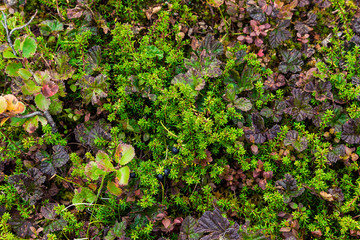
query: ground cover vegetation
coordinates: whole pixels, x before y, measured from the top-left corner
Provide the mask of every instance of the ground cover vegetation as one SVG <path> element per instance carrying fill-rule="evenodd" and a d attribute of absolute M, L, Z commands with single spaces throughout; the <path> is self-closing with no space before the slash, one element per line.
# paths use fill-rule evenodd
<path fill-rule="evenodd" d="M 190 0 L 149 1 L 81 0 L 6 0 L 0 8 L 0 91 L 0 239 L 195 239 L 360 239 L 360 169 L 358 164 L 360 151 L 360 8 L 357 0 Z"/>

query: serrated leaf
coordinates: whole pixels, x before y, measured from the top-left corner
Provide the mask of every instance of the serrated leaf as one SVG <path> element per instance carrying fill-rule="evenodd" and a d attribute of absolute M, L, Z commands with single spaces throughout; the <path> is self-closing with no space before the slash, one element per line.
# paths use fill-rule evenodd
<path fill-rule="evenodd" d="M 128 185 L 128 183 L 130 175 L 130 170 L 128 166 L 125 166 L 116 171 L 116 184 L 121 185 L 119 186 Z"/>
<path fill-rule="evenodd" d="M 286 73 L 289 72 L 296 73 L 301 71 L 301 67 L 304 63 L 301 59 L 301 52 L 300 52 L 295 49 L 294 49 L 289 52 L 284 50 L 280 51 L 281 54 L 283 58 L 283 60 L 284 61 L 280 62 L 279 69 L 282 73 Z"/>
<path fill-rule="evenodd" d="M 11 218 L 8 224 L 9 224 L 17 236 L 21 237 L 22 239 L 26 238 L 31 237 L 32 233 L 31 228 L 34 228 L 34 225 L 29 220 L 25 220 L 21 218 Z M 5 239 L 7 239 L 6 237 Z"/>
<path fill-rule="evenodd" d="M 269 37 L 269 43 L 272 48 L 276 48 L 277 47 L 283 42 L 291 38 L 291 33 L 286 29 L 282 27 L 277 27 L 279 28 L 276 28 L 272 31 L 270 32 Z"/>
<path fill-rule="evenodd" d="M 210 233 L 207 236 L 200 238 L 206 240 L 215 239 L 219 239 L 221 235 L 222 236 L 227 238 L 228 239 L 239 239 L 240 237 L 238 233 L 237 233 L 239 229 L 239 225 L 235 222 L 231 227 L 229 221 L 221 215 L 221 213 L 219 209 L 215 208 L 214 212 L 207 211 L 202 215 L 198 222 L 198 226 L 193 230 L 197 233 Z"/>
<path fill-rule="evenodd" d="M 180 230 L 179 240 L 197 240 L 203 235 L 200 233 L 195 233 L 194 229 L 196 225 L 197 222 L 196 221 L 193 217 L 189 216 L 187 216 L 182 223 Z"/>
<path fill-rule="evenodd" d="M 30 37 L 26 37 L 24 41 L 23 41 L 21 45 L 22 55 L 24 58 L 28 58 L 33 56 L 35 54 L 37 46 L 35 39 Z"/>
<path fill-rule="evenodd" d="M 234 101 L 235 105 L 236 108 L 241 110 L 243 111 L 247 111 L 251 110 L 252 106 L 252 105 L 251 101 L 245 98 L 239 98 Z"/>
<path fill-rule="evenodd" d="M 57 114 L 61 113 L 63 109 L 63 106 L 62 101 L 60 101 L 57 97 L 56 99 L 52 99 L 50 106 L 49 105 L 49 110 L 50 114 L 56 115 Z"/>
<path fill-rule="evenodd" d="M 349 119 L 343 126 L 343 131 L 341 135 L 341 139 L 345 141 L 346 143 L 351 144 L 360 144 L 360 119 L 358 118 L 356 119 Z"/>
<path fill-rule="evenodd" d="M 100 46 L 96 45 L 96 46 L 91 47 L 86 55 L 86 64 L 85 70 L 86 74 L 91 75 L 95 72 L 94 71 L 98 69 L 100 65 L 101 61 L 101 50 Z"/>
<path fill-rule="evenodd" d="M 122 239 L 126 239 L 124 238 L 125 236 L 126 222 L 119 222 L 117 220 L 113 228 L 110 229 L 104 239 L 107 240 Z"/>
<path fill-rule="evenodd" d="M 50 97 L 54 95 L 58 92 L 59 86 L 55 83 L 52 81 L 48 82 L 47 84 L 43 85 L 42 89 L 41 89 L 44 96 L 46 97 Z"/>
<path fill-rule="evenodd" d="M 85 175 L 89 177 L 93 180 L 98 180 L 100 176 L 103 176 L 107 174 L 108 173 L 101 169 L 100 169 L 94 161 L 90 161 L 85 167 Z"/>
<path fill-rule="evenodd" d="M 53 221 L 48 225 L 44 227 L 44 232 L 48 233 L 52 232 L 61 231 L 66 225 L 67 227 L 67 221 L 66 221 L 62 218 L 59 219 L 54 221 Z"/>
<path fill-rule="evenodd" d="M 14 44 L 14 48 L 17 53 L 19 53 L 20 47 L 21 47 L 21 43 L 20 38 L 16 38 L 18 39 L 15 39 Z"/>
<path fill-rule="evenodd" d="M 35 132 L 35 131 L 38 127 L 38 116 L 34 116 L 34 117 L 28 119 L 23 125 L 24 129 L 29 133 L 31 133 Z"/>
<path fill-rule="evenodd" d="M 47 175 L 52 176 L 57 173 L 56 172 L 56 171 L 52 163 L 46 161 L 42 161 L 39 166 L 40 167 L 38 167 L 40 171 Z"/>
<path fill-rule="evenodd" d="M 114 182 L 110 181 L 108 181 L 107 186 L 107 190 L 112 194 L 116 196 L 120 196 L 122 193 L 123 192 L 122 189 L 117 186 Z"/>
<path fill-rule="evenodd" d="M 65 28 L 62 27 L 64 26 L 63 23 L 62 23 L 57 20 L 46 20 L 42 22 L 39 29 L 41 34 L 45 36 L 47 36 L 51 34 L 52 32 L 56 32 L 61 31 Z"/>
<path fill-rule="evenodd" d="M 20 63 L 14 62 L 12 62 L 8 64 L 5 70 L 6 73 L 10 76 L 14 77 L 19 76 L 18 71 L 21 67 L 22 69 L 22 64 Z"/>
<path fill-rule="evenodd" d="M 90 189 L 85 187 L 81 187 L 79 192 L 76 188 L 75 190 L 75 194 L 72 200 L 73 205 L 74 204 L 81 203 L 91 203 L 95 201 L 96 200 L 96 196 Z"/>
<path fill-rule="evenodd" d="M 66 151 L 64 147 L 60 145 L 56 145 L 52 147 L 54 151 L 52 158 L 53 159 L 52 163 L 54 166 L 55 167 L 61 167 L 66 164 L 69 160 L 70 159 L 69 155 Z"/>
<path fill-rule="evenodd" d="M 249 14 L 251 18 L 262 23 L 266 21 L 266 16 L 262 9 L 257 7 L 250 7 L 252 8 L 248 8 Z"/>
<path fill-rule="evenodd" d="M 32 75 L 27 69 L 22 68 L 18 70 L 18 72 L 19 76 L 23 78 L 24 80 L 28 80 Z"/>
<path fill-rule="evenodd" d="M 17 58 L 13 53 L 11 50 L 8 50 L 3 52 L 3 57 L 6 58 L 10 59 L 13 58 Z"/>
<path fill-rule="evenodd" d="M 45 182 L 46 178 L 40 170 L 36 168 L 32 168 L 28 170 L 26 175 L 22 173 L 22 174 L 13 175 L 8 177 L 8 183 L 14 185 L 18 193 L 25 201 L 29 201 L 31 205 L 34 205 L 38 200 L 42 199 L 42 198 L 44 194 L 44 188 L 43 183 Z"/>
<path fill-rule="evenodd" d="M 119 163 L 121 165 L 125 165 L 132 160 L 135 156 L 135 150 L 132 145 L 120 143 L 117 147 L 115 154 L 115 161 Z"/>
<path fill-rule="evenodd" d="M 35 96 L 35 101 L 36 105 L 40 110 L 44 111 L 48 110 L 51 103 L 50 99 L 49 99 L 42 94 L 41 93 Z"/>
<path fill-rule="evenodd" d="M 47 219 L 51 220 L 55 220 L 55 219 L 57 215 L 54 209 L 54 207 L 60 205 L 56 203 L 50 203 L 46 204 L 47 205 L 41 207 L 40 210 L 41 214 Z"/>
<path fill-rule="evenodd" d="M 36 93 L 39 93 L 41 91 L 41 87 L 36 85 L 36 83 L 32 80 L 28 80 L 30 81 L 24 81 L 25 84 L 21 87 L 21 90 L 24 95 L 32 95 Z"/>
<path fill-rule="evenodd" d="M 101 150 L 97 152 L 96 157 L 96 163 L 98 167 L 106 172 L 110 172 L 115 171 L 115 169 L 112 163 L 111 164 L 111 160 L 108 155 L 103 151 Z"/>
<path fill-rule="evenodd" d="M 164 52 L 156 47 L 157 46 L 151 45 L 149 45 L 144 48 L 145 54 L 144 52 L 145 56 L 145 57 L 150 58 L 158 57 L 158 58 L 160 61 L 163 57 Z"/>

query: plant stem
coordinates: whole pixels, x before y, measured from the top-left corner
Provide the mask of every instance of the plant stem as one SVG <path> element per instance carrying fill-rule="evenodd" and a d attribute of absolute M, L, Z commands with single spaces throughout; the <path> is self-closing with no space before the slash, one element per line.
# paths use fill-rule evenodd
<path fill-rule="evenodd" d="M 60 178 L 60 179 L 65 181 L 71 183 L 80 187 L 83 187 L 81 185 L 72 181 L 66 179 L 56 174 L 54 175 L 59 178 Z"/>
<path fill-rule="evenodd" d="M 166 128 L 162 122 L 161 120 L 160 122 L 161 124 L 167 132 L 173 136 L 177 137 L 177 138 L 179 137 L 170 131 L 170 130 Z"/>
<path fill-rule="evenodd" d="M 7 19 L 6 14 L 2 11 L 1 11 L 3 16 L 3 20 L 1 20 L 1 23 L 5 29 L 7 37 L 8 44 L 9 44 L 14 54 L 17 58 L 18 56 L 14 48 L 14 46 L 11 39 L 11 35 L 17 30 L 22 30 L 20 29 L 24 28 L 30 24 L 33 20 L 37 13 L 37 8 L 35 13 L 27 23 L 22 26 L 18 27 L 17 27 L 13 29 L 9 32 L 7 21 Z"/>
<path fill-rule="evenodd" d="M 104 176 L 103 174 L 101 184 L 99 190 L 98 188 L 98 192 L 95 200 L 94 205 L 96 205 L 97 201 L 99 198 L 101 191 L 102 190 L 105 178 L 105 174 Z M 89 234 L 90 226 L 92 222 L 93 215 L 93 211 L 92 211 L 89 222 L 87 232 L 86 237 L 89 237 Z"/>

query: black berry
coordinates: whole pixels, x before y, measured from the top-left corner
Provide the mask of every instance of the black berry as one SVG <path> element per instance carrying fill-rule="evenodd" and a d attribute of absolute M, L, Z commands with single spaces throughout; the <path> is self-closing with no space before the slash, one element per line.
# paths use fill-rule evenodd
<path fill-rule="evenodd" d="M 136 176 L 137 175 L 133 172 L 130 173 L 130 178 L 135 178 Z"/>
<path fill-rule="evenodd" d="M 164 169 L 164 176 L 168 176 L 170 173 L 170 169 L 166 169 L 168 168 Z"/>
<path fill-rule="evenodd" d="M 163 175 L 162 174 L 158 174 L 157 177 L 157 178 L 159 181 L 163 181 L 164 179 Z"/>
<path fill-rule="evenodd" d="M 179 149 L 175 148 L 177 147 L 172 147 L 171 150 L 172 153 L 175 154 L 179 153 Z"/>

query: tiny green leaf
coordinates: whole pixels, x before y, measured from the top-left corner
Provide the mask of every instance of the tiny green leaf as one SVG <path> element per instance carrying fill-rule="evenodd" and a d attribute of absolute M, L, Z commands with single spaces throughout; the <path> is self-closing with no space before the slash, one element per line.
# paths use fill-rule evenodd
<path fill-rule="evenodd" d="M 40 110 L 44 111 L 48 110 L 51 102 L 50 99 L 46 98 L 43 94 L 39 93 L 41 94 L 36 95 L 35 100 L 35 102 L 37 106 Z"/>

